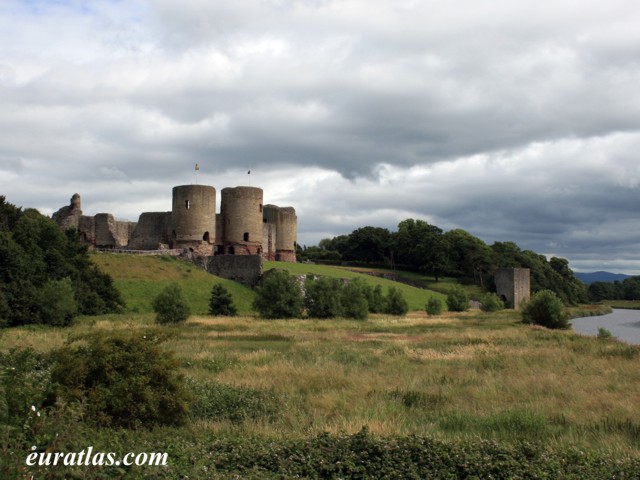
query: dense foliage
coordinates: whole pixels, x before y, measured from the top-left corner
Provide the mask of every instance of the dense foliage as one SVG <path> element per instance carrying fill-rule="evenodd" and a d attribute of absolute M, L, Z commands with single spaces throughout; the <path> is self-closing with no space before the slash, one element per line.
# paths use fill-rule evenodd
<path fill-rule="evenodd" d="M 76 314 L 92 315 L 117 312 L 123 307 L 124 303 L 119 293 L 113 285 L 112 278 L 101 272 L 91 263 L 86 247 L 82 245 L 76 232 L 70 231 L 64 232 L 50 219 L 31 209 L 23 210 L 5 201 L 5 197 L 0 196 L 0 326 L 10 326 L 42 323 L 62 326 L 68 324 Z"/>
<path fill-rule="evenodd" d="M 469 309 L 469 299 L 466 290 L 457 285 L 448 293 L 446 300 L 447 306 L 449 311 L 456 312 L 463 312 Z"/>
<path fill-rule="evenodd" d="M 443 310 L 443 306 L 442 302 L 439 298 L 435 297 L 430 297 L 425 306 L 425 310 L 427 314 L 431 316 L 440 314 Z"/>
<path fill-rule="evenodd" d="M 640 276 L 633 276 L 622 281 L 608 282 L 597 281 L 590 284 L 588 290 L 590 300 L 596 302 L 604 300 L 640 300 Z"/>
<path fill-rule="evenodd" d="M 171 425 L 183 423 L 187 419 L 189 394 L 179 371 L 179 364 L 170 353 L 161 348 L 157 336 L 137 333 L 129 335 L 96 333 L 90 336 L 85 344 L 68 344 L 54 354 L 55 360 L 50 379 L 57 387 L 58 402 L 75 403 L 81 408 L 86 421 L 94 425 L 130 428 L 148 428 L 157 425 Z"/>
<path fill-rule="evenodd" d="M 182 323 L 186 321 L 190 315 L 190 307 L 183 295 L 182 291 L 178 283 L 172 282 L 163 289 L 154 299 L 152 303 L 152 307 L 156 313 L 156 322 L 162 324 L 171 324 Z"/>
<path fill-rule="evenodd" d="M 570 328 L 570 324 L 568 320 L 568 316 L 561 301 L 555 293 L 549 290 L 543 290 L 534 294 L 524 307 L 522 311 L 523 322 L 542 326 L 554 329 L 566 329 Z"/>
<path fill-rule="evenodd" d="M 546 289 L 554 291 L 563 302 L 568 305 L 586 302 L 588 298 L 586 285 L 575 277 L 566 260 L 554 257 L 549 260 L 544 256 L 528 250 L 521 250 L 514 242 L 496 242 L 489 246 L 480 239 L 461 229 L 457 229 L 445 232 L 438 227 L 421 220 L 408 219 L 400 222 L 396 232 L 377 227 L 365 227 L 357 229 L 350 234 L 321 240 L 318 246 L 304 247 L 298 253 L 300 259 L 329 263 L 352 262 L 399 267 L 423 272 L 434 277 L 437 282 L 441 276 L 454 277 L 463 282 L 470 283 L 492 290 L 496 269 L 506 267 L 531 269 L 531 286 L 533 292 Z"/>
<path fill-rule="evenodd" d="M 217 283 L 212 288 L 209 304 L 209 314 L 216 316 L 237 316 L 237 309 L 234 304 L 232 296 L 226 288 L 221 284 Z"/>
<path fill-rule="evenodd" d="M 303 297 L 301 289 L 297 279 L 286 270 L 274 269 L 265 273 L 257 286 L 255 290 L 256 295 L 252 305 L 254 309 L 261 317 L 269 319 L 288 318 L 297 318 L 301 317 L 303 309 Z"/>

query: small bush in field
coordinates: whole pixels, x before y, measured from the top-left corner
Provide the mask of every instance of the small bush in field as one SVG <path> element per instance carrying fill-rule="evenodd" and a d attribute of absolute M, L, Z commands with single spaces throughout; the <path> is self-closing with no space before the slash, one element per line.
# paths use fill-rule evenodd
<path fill-rule="evenodd" d="M 432 315 L 437 315 L 443 312 L 443 306 L 442 301 L 438 298 L 434 297 L 430 297 L 425 307 L 426 313 L 431 316 Z"/>
<path fill-rule="evenodd" d="M 174 282 L 167 286 L 153 301 L 152 306 L 157 315 L 156 322 L 162 324 L 181 323 L 186 321 L 190 315 L 190 309 L 182 293 L 180 286 Z"/>
<path fill-rule="evenodd" d="M 409 306 L 401 291 L 392 286 L 388 290 L 387 295 L 385 300 L 384 313 L 400 316 L 405 315 L 409 311 Z"/>
<path fill-rule="evenodd" d="M 216 316 L 233 316 L 237 315 L 237 309 L 233 303 L 233 299 L 227 289 L 223 285 L 218 283 L 213 286 L 209 303 L 209 314 Z"/>
<path fill-rule="evenodd" d="M 383 295 L 381 285 L 376 285 L 374 288 L 367 284 L 366 293 L 370 313 L 383 313 L 385 306 L 385 299 Z"/>
<path fill-rule="evenodd" d="M 58 385 L 58 399 L 64 403 L 80 405 L 88 422 L 100 426 L 109 426 L 127 428 L 148 428 L 158 425 L 175 425 L 183 423 L 188 413 L 187 403 L 191 397 L 179 372 L 179 364 L 171 353 L 161 348 L 158 341 L 153 335 L 136 332 L 132 334 L 97 333 L 88 337 L 86 344 L 69 344 L 54 353 L 55 361 L 51 376 L 53 382 Z"/>
<path fill-rule="evenodd" d="M 351 318 L 359 320 L 363 320 L 368 317 L 369 309 L 366 292 L 366 285 L 364 281 L 358 278 L 354 278 L 344 285 L 342 288 L 341 296 L 342 300 L 342 315 L 346 318 Z"/>
<path fill-rule="evenodd" d="M 255 290 L 256 295 L 252 305 L 261 317 L 269 319 L 286 318 L 297 318 L 301 317 L 303 308 L 303 300 L 302 291 L 296 279 L 285 270 L 274 269 L 266 272 Z"/>
<path fill-rule="evenodd" d="M 341 282 L 338 278 L 324 277 L 320 277 L 316 279 L 308 277 L 305 282 L 305 297 L 304 301 L 307 311 L 307 315 L 311 318 L 332 318 L 341 316 L 342 312 L 341 290 L 342 286 Z"/>
<path fill-rule="evenodd" d="M 568 320 L 568 316 L 565 310 L 564 305 L 554 292 L 549 290 L 542 290 L 535 293 L 524 307 L 522 311 L 522 318 L 524 323 L 534 324 L 553 329 L 566 329 L 570 328 L 570 324 Z"/>
<path fill-rule="evenodd" d="M 481 305 L 481 310 L 485 312 L 493 312 L 505 309 L 504 308 L 504 302 L 494 293 L 487 293 L 480 298 Z"/>
<path fill-rule="evenodd" d="M 468 296 L 465 290 L 461 286 L 456 285 L 450 292 L 447 297 L 447 306 L 449 311 L 458 312 L 463 312 L 469 309 L 469 301 Z"/>

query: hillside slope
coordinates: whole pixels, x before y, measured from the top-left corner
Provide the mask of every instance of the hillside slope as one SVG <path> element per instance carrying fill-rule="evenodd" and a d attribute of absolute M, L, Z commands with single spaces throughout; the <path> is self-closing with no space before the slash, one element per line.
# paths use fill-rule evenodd
<path fill-rule="evenodd" d="M 241 315 L 252 314 L 251 304 L 255 295 L 251 289 L 233 281 L 223 279 L 207 273 L 190 264 L 168 256 L 144 256 L 103 253 L 93 253 L 91 257 L 101 270 L 111 275 L 117 288 L 122 293 L 129 311 L 144 313 L 152 312 L 151 304 L 154 297 L 169 283 L 176 282 L 180 285 L 195 315 L 206 315 L 208 311 L 208 303 L 212 286 L 216 283 L 222 283 L 230 292 Z M 432 296 L 439 298 L 444 302 L 445 296 L 440 293 L 422 289 L 385 279 L 329 266 L 279 262 L 266 262 L 264 269 L 277 268 L 285 269 L 295 276 L 310 274 L 340 278 L 354 278 L 359 277 L 372 286 L 381 285 L 385 293 L 390 286 L 394 286 L 401 291 L 407 300 L 411 310 L 423 310 L 428 299 Z"/>

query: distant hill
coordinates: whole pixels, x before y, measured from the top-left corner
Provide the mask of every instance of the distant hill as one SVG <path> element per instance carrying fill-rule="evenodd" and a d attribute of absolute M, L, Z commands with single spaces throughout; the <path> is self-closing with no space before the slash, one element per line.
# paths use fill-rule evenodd
<path fill-rule="evenodd" d="M 631 277 L 631 275 L 621 274 L 617 274 L 604 271 L 599 271 L 595 272 L 588 273 L 578 272 L 574 272 L 574 275 L 579 279 L 588 285 L 594 282 L 607 282 L 622 281 L 627 278 Z"/>

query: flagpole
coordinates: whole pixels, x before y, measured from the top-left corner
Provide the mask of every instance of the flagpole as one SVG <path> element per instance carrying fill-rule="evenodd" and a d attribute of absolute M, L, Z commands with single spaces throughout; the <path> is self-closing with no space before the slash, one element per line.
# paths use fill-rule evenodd
<path fill-rule="evenodd" d="M 195 183 L 197 186 L 198 182 L 198 172 L 200 168 L 197 162 L 195 165 Z"/>

